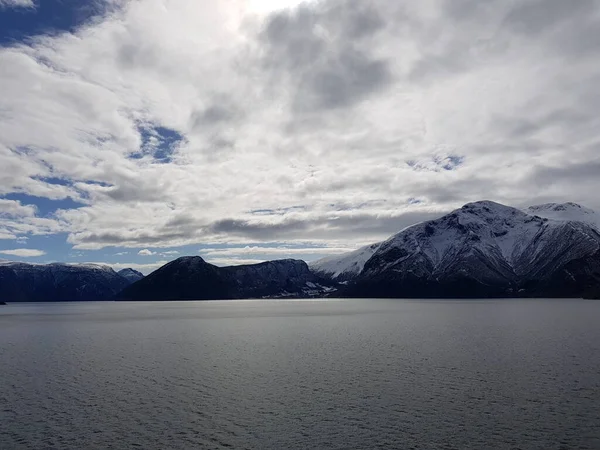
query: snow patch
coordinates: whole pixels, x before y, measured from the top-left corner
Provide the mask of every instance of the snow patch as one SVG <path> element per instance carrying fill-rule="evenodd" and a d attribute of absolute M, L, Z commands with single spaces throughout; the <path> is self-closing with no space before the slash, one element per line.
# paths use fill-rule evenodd
<path fill-rule="evenodd" d="M 313 272 L 320 273 L 335 279 L 345 276 L 356 276 L 362 271 L 366 263 L 377 250 L 381 244 L 376 243 L 345 254 L 328 257 L 309 263 L 309 267 Z"/>

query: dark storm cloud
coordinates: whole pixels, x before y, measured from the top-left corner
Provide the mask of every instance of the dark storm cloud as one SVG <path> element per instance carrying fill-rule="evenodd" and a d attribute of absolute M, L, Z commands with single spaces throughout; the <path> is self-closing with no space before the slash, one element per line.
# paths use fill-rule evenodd
<path fill-rule="evenodd" d="M 302 6 L 294 10 L 277 13 L 270 17 L 261 37 L 265 50 L 264 64 L 270 70 L 283 70 L 295 91 L 293 95 L 293 108 L 299 112 L 345 107 L 356 103 L 390 84 L 392 79 L 389 61 L 375 56 L 371 50 L 370 41 L 386 24 L 377 9 L 369 3 L 363 4 L 345 1 L 333 1 Z"/>

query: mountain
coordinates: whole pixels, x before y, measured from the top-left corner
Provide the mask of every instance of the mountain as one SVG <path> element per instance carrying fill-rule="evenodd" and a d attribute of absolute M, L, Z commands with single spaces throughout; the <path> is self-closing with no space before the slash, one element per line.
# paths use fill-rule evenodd
<path fill-rule="evenodd" d="M 182 257 L 168 263 L 142 279 L 126 288 L 117 297 L 122 300 L 146 300 L 150 301 L 161 300 L 187 300 L 224 299 L 235 298 L 234 291 L 219 268 L 206 262 L 200 257 Z"/>
<path fill-rule="evenodd" d="M 0 300 L 10 302 L 83 301 L 111 300 L 119 292 L 131 283 L 129 279 L 120 275 L 108 266 L 92 264 L 66 264 L 56 263 L 44 265 L 40 264 L 29 264 L 16 262 L 2 261 L 0 265 Z"/>
<path fill-rule="evenodd" d="M 490 201 L 483 201 L 469 204 L 439 219 L 425 222 L 409 227 L 379 245 L 373 254 L 365 263 L 362 271 L 341 291 L 341 295 L 356 297 L 507 297 L 524 296 L 551 297 L 580 297 L 593 286 L 600 285 L 600 233 L 594 225 L 580 221 L 548 219 Z"/>
<path fill-rule="evenodd" d="M 596 287 L 591 289 L 587 292 L 584 294 L 584 298 L 588 299 L 599 300 L 600 300 L 600 286 L 598 286 Z"/>
<path fill-rule="evenodd" d="M 321 276 L 340 282 L 346 282 L 358 276 L 362 271 L 365 264 L 379 248 L 382 243 L 376 243 L 342 255 L 338 255 L 317 260 L 309 263 L 309 268 L 315 273 Z"/>
<path fill-rule="evenodd" d="M 532 206 L 524 210 L 525 213 L 538 216 L 549 219 L 565 221 L 571 221 L 582 222 L 600 229 L 600 216 L 595 211 L 575 203 L 570 202 L 568 203 L 549 203 L 540 205 Z"/>
<path fill-rule="evenodd" d="M 311 272 L 305 262 L 296 260 L 271 261 L 259 264 L 224 267 L 218 267 L 208 263 L 198 256 L 193 257 L 181 257 L 167 264 L 124 290 L 118 297 L 123 300 L 192 300 L 276 297 L 308 297 L 321 295 L 331 289 L 317 276 Z"/>
<path fill-rule="evenodd" d="M 270 261 L 252 265 L 232 266 L 223 268 L 226 278 L 231 281 L 239 298 L 282 297 L 314 297 L 330 290 L 316 274 L 312 273 L 305 261 L 289 259 L 284 260 Z"/>
<path fill-rule="evenodd" d="M 140 279 L 144 278 L 144 275 L 140 272 L 130 268 L 126 268 L 118 271 L 117 274 L 126 279 L 130 284 L 140 280 Z"/>

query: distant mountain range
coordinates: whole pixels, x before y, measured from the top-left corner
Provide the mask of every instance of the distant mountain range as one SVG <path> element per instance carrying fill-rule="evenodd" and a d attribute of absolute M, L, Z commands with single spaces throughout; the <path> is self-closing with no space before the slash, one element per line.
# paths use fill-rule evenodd
<path fill-rule="evenodd" d="M 36 302 L 59 301 L 95 301 L 112 299 L 128 285 L 143 278 L 142 274 L 131 269 L 126 269 L 116 272 L 108 266 L 91 264 L 66 264 L 56 263 L 44 265 L 13 262 L 0 262 L 0 300 L 7 302 Z"/>
<path fill-rule="evenodd" d="M 594 211 L 573 203 L 540 205 L 521 210 L 489 201 L 468 204 L 438 219 L 417 224 L 407 228 L 383 242 L 373 244 L 343 255 L 326 258 L 308 264 L 298 260 L 283 260 L 243 266 L 217 267 L 196 256 L 178 258 L 145 277 L 131 268 L 116 272 L 106 266 L 62 264 L 37 265 L 7 262 L 0 263 L 0 301 L 118 300 L 198 300 L 209 299 L 339 297 L 447 298 L 534 297 L 600 297 L 600 219 Z"/>

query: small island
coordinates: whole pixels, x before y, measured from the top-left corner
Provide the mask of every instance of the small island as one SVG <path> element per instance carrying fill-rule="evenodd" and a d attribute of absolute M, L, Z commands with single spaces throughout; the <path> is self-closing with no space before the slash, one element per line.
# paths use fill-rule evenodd
<path fill-rule="evenodd" d="M 6 303 L 6 302 L 0 301 L 0 306 L 8 305 Z"/>

